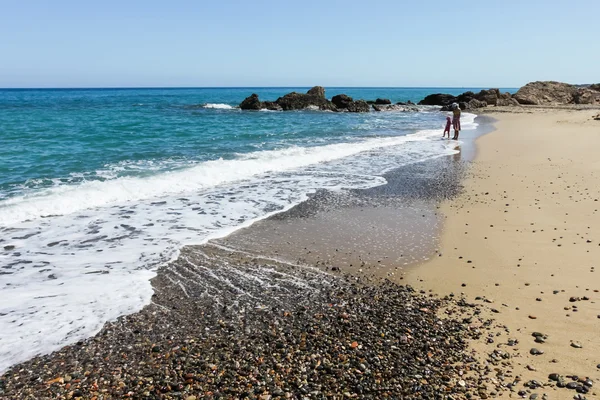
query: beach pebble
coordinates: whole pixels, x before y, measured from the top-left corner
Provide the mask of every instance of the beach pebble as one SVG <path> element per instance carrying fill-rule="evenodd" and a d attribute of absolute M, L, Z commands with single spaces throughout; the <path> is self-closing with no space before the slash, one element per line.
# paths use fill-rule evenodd
<path fill-rule="evenodd" d="M 530 354 L 533 355 L 540 355 L 544 354 L 544 351 L 542 350 L 540 350 L 536 348 L 532 348 L 530 351 Z"/>
<path fill-rule="evenodd" d="M 577 348 L 581 348 L 583 347 L 581 343 L 574 341 L 576 342 L 571 342 L 571 347 Z"/>
<path fill-rule="evenodd" d="M 549 373 L 548 379 L 554 381 L 560 381 L 558 380 L 562 377 L 557 373 L 551 373 L 550 375 Z"/>

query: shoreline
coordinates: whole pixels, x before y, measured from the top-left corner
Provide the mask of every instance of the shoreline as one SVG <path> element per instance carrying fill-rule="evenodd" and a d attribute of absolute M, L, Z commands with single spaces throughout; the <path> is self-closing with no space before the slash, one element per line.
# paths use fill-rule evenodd
<path fill-rule="evenodd" d="M 486 313 L 505 327 L 490 334 L 488 342 L 474 342 L 473 347 L 480 354 L 497 347 L 510 349 L 515 373 L 523 383 L 539 382 L 526 390 L 528 395 L 535 393 L 572 399 L 573 392 L 561 388 L 569 384 L 581 387 L 588 378 L 596 382 L 600 377 L 600 347 L 596 339 L 600 321 L 600 306 L 598 302 L 600 279 L 595 273 L 600 257 L 600 227 L 598 179 L 600 168 L 593 151 L 600 143 L 600 125 L 591 119 L 598 108 L 583 107 L 535 107 L 523 109 L 523 113 L 504 113 L 501 108 L 495 115 L 497 131 L 477 139 L 478 155 L 464 182 L 464 192 L 457 200 L 443 203 L 441 210 L 445 217 L 440 256 L 407 271 L 405 281 L 419 289 L 443 294 L 450 292 L 464 294 L 465 298 L 477 304 L 488 303 Z M 588 388 L 580 391 L 595 396 L 595 390 Z M 555 380 L 547 380 L 554 373 Z M 539 331 L 543 336 L 532 336 Z M 494 115 L 493 109 L 485 113 Z"/>
<path fill-rule="evenodd" d="M 179 258 L 168 268 L 162 270 L 152 281 L 155 292 L 151 304 L 138 313 L 121 317 L 117 320 L 106 324 L 98 335 L 66 347 L 52 354 L 38 357 L 10 368 L 3 378 L 2 386 L 10 393 L 24 388 L 23 395 L 43 397 L 42 393 L 58 395 L 71 388 L 73 379 L 80 385 L 86 373 L 85 369 L 71 367 L 64 369 L 65 364 L 75 366 L 89 359 L 89 353 L 102 354 L 112 348 L 141 346 L 135 335 L 131 336 L 126 332 L 138 332 L 147 335 L 146 343 L 152 355 L 158 341 L 183 328 L 195 333 L 234 318 L 231 314 L 254 314 L 246 310 L 257 306 L 257 300 L 268 309 L 275 298 L 279 308 L 292 309 L 303 303 L 294 293 L 309 290 L 318 299 L 323 297 L 323 285 L 331 279 L 335 287 L 350 287 L 356 284 L 355 279 L 321 271 L 296 265 L 274 259 L 277 255 L 265 255 L 264 248 L 253 252 L 246 249 L 229 249 L 226 255 L 221 254 L 226 248 L 220 242 L 229 240 L 235 233 L 224 239 L 213 241 L 214 245 L 184 247 Z M 398 181 L 391 193 L 405 190 L 404 195 L 415 200 L 456 195 L 460 170 L 448 176 L 419 192 L 418 185 L 403 186 L 403 172 L 389 171 Z M 375 212 L 384 211 L 382 223 L 394 216 L 400 205 L 384 185 L 365 190 L 355 190 L 350 192 L 374 192 L 364 196 L 352 196 L 349 203 L 359 207 L 370 204 Z M 440 301 L 426 298 L 403 287 L 392 285 L 393 292 L 404 293 L 404 301 L 432 301 L 428 308 L 439 308 Z M 365 290 L 378 290 L 382 288 L 380 279 L 373 280 L 364 276 Z M 415 215 L 415 226 L 422 225 L 421 214 L 422 206 L 407 210 Z M 17 380 L 28 379 L 33 375 L 38 377 L 34 383 L 24 386 L 12 386 Z M 471 356 L 467 352 L 459 351 L 457 361 L 472 362 Z M 110 369 L 116 361 L 102 362 L 96 356 L 94 361 Z M 188 310 L 202 313 L 201 321 L 195 322 Z M 401 324 L 410 321 L 409 315 L 401 315 L 395 320 Z M 276 263 L 277 267 L 256 267 L 257 259 L 261 263 Z M 448 319 L 449 324 L 459 324 L 461 332 L 468 328 L 454 319 Z M 430 162 L 451 162 L 453 157 L 441 157 Z M 339 197 L 328 203 L 334 209 L 340 206 Z M 146 354 L 136 352 L 138 361 L 144 361 L 148 353 L 146 348 Z M 321 307 L 317 300 L 304 307 Z M 429 205 L 432 220 L 436 218 L 434 209 Z M 291 210 L 269 218 L 276 220 Z M 321 267 L 303 260 L 302 265 Z M 397 229 L 405 231 L 406 224 L 400 224 Z M 174 310 L 184 310 L 177 311 L 179 317 L 173 318 Z M 439 188 L 444 188 L 449 193 L 440 193 Z M 422 237 L 427 241 L 430 234 L 426 233 Z M 114 385 L 109 390 L 116 396 Z M 301 208 L 311 200 L 293 208 Z M 85 387 L 93 392 L 94 385 Z M 243 265 L 251 265 L 255 267 L 247 269 Z M 258 316 L 254 315 L 249 320 L 256 320 Z M 316 203 L 327 204 L 318 200 L 318 193 Z M 208 267 L 201 265 L 208 260 Z M 467 390 L 462 386 L 455 390 Z"/>

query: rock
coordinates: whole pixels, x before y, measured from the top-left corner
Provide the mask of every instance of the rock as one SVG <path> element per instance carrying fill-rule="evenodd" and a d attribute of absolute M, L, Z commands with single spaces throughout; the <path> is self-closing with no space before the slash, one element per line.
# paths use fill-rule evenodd
<path fill-rule="evenodd" d="M 265 109 L 275 111 L 281 111 L 283 110 L 281 106 L 275 102 L 267 101 L 263 102 L 262 103 L 261 109 Z"/>
<path fill-rule="evenodd" d="M 340 95 L 333 96 L 332 100 L 331 100 L 334 105 L 339 108 L 347 108 L 349 104 L 353 103 L 353 98 L 344 94 L 338 94 Z"/>
<path fill-rule="evenodd" d="M 317 95 L 307 94 L 303 94 L 295 92 L 292 92 L 277 99 L 276 102 L 284 111 L 293 110 L 301 110 L 306 109 L 310 106 L 316 106 L 320 110 L 328 110 L 333 111 L 337 110 L 337 107 L 326 99 Z"/>
<path fill-rule="evenodd" d="M 573 94 L 573 98 L 572 103 L 577 104 L 592 104 L 590 105 L 600 104 L 600 92 L 586 88 L 577 88 Z"/>
<path fill-rule="evenodd" d="M 551 373 L 550 375 L 549 373 L 548 379 L 553 381 L 557 381 L 562 377 L 557 373 Z"/>
<path fill-rule="evenodd" d="M 239 107 L 243 110 L 260 110 L 262 107 L 262 105 L 257 94 L 250 94 L 252 95 L 248 97 L 241 102 Z"/>
<path fill-rule="evenodd" d="M 8 251 L 16 249 L 15 248 L 15 246 L 13 245 L 6 245 L 8 246 L 4 246 L 4 250 Z"/>
<path fill-rule="evenodd" d="M 501 98 L 497 99 L 496 104 L 496 106 L 518 106 L 520 105 L 518 101 L 515 99 L 511 97 L 507 98 Z"/>
<path fill-rule="evenodd" d="M 313 96 L 325 99 L 325 91 L 324 87 L 320 86 L 315 86 L 313 87 L 307 91 L 307 94 Z"/>
<path fill-rule="evenodd" d="M 476 94 L 475 93 L 471 91 L 468 91 L 461 94 L 456 97 L 456 102 L 462 102 L 467 103 L 476 98 Z"/>
<path fill-rule="evenodd" d="M 499 89 L 495 88 L 491 88 L 493 89 L 482 90 L 474 96 L 477 100 L 484 101 L 489 105 L 497 105 L 498 98 L 499 100 L 501 96 Z"/>
<path fill-rule="evenodd" d="M 392 104 L 391 100 L 387 99 L 377 98 L 374 104 L 381 105 L 387 105 Z"/>
<path fill-rule="evenodd" d="M 570 297 L 569 301 L 572 302 L 576 302 L 582 300 L 578 297 Z"/>
<path fill-rule="evenodd" d="M 445 94 L 438 93 L 432 94 L 427 96 L 417 104 L 422 105 L 436 105 L 443 106 L 450 105 L 456 101 L 456 97 L 449 94 Z"/>
<path fill-rule="evenodd" d="M 566 384 L 566 388 L 571 389 L 577 389 L 580 385 L 576 382 L 570 382 Z"/>
<path fill-rule="evenodd" d="M 529 83 L 518 90 L 513 96 L 520 104 L 529 105 L 550 105 L 573 104 L 600 104 L 600 92 L 587 88 L 577 87 L 573 85 L 565 83 L 552 81 L 539 81 Z"/>
<path fill-rule="evenodd" d="M 370 106 L 366 101 L 362 100 L 357 100 L 359 101 L 354 101 L 349 104 L 347 108 L 348 112 L 370 112 L 371 107 Z"/>
<path fill-rule="evenodd" d="M 600 120 L 600 113 L 596 115 L 592 118 L 595 120 Z"/>
<path fill-rule="evenodd" d="M 580 349 L 581 348 L 583 347 L 581 343 L 574 341 L 576 342 L 571 342 L 571 347 Z"/>
<path fill-rule="evenodd" d="M 544 351 L 542 350 L 540 350 L 536 348 L 532 348 L 530 351 L 530 354 L 533 355 L 540 355 L 544 354 Z"/>
<path fill-rule="evenodd" d="M 589 89 L 594 90 L 600 92 L 600 83 L 595 83 L 597 84 L 591 84 L 589 87 Z"/>
<path fill-rule="evenodd" d="M 467 103 L 468 107 L 467 109 L 475 109 L 480 108 L 487 107 L 487 103 L 484 101 L 483 101 L 476 99 L 472 99 Z"/>

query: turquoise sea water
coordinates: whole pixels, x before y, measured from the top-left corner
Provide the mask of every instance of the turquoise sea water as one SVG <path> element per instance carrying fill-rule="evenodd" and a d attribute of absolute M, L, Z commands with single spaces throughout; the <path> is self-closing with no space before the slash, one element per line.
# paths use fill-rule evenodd
<path fill-rule="evenodd" d="M 319 188 L 337 190 L 383 184 L 382 173 L 392 168 L 454 152 L 453 147 L 439 140 L 445 116 L 434 108 L 423 107 L 420 112 L 395 112 L 355 114 L 306 111 L 289 112 L 241 111 L 235 106 L 253 92 L 263 100 L 272 100 L 291 91 L 305 92 L 308 88 L 213 88 L 193 89 L 0 90 L 0 297 L 0 370 L 39 353 L 51 351 L 97 332 L 103 323 L 125 313 L 135 312 L 149 302 L 152 292 L 149 281 L 157 267 L 176 256 L 181 246 L 208 240 L 295 205 Z M 327 97 L 343 92 L 357 99 L 390 98 L 393 102 L 410 100 L 416 102 L 432 92 L 459 94 L 469 89 L 327 88 Z M 463 115 L 463 128 L 475 128 L 473 115 Z"/>

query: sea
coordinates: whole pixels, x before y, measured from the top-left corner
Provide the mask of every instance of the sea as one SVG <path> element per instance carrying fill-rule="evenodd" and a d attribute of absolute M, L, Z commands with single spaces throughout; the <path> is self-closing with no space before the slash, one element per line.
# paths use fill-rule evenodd
<path fill-rule="evenodd" d="M 383 173 L 397 167 L 456 153 L 455 143 L 440 140 L 446 116 L 435 107 L 420 107 L 418 112 L 337 113 L 318 111 L 241 111 L 236 105 L 254 92 L 263 100 L 274 100 L 290 91 L 305 92 L 308 88 L 147 88 L 141 89 L 0 89 L 0 371 L 40 354 L 46 354 L 97 333 L 104 323 L 125 314 L 134 313 L 150 303 L 153 291 L 150 281 L 159 267 L 176 258 L 183 245 L 201 244 L 293 207 L 321 188 L 335 191 L 384 185 Z M 418 101 L 429 94 L 439 92 L 457 94 L 476 88 L 327 88 L 326 97 L 344 93 L 357 99 L 389 98 L 392 102 Z M 475 114 L 463 113 L 462 129 L 476 129 Z"/>

